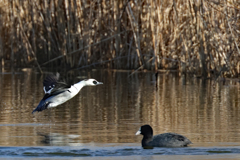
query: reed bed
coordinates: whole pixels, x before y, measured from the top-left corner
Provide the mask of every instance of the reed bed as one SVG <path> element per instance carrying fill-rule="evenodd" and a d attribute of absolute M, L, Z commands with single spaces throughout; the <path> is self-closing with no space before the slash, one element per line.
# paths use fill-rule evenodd
<path fill-rule="evenodd" d="M 239 77 L 240 73 L 240 53 L 239 49 L 240 39 L 240 2 L 237 0 L 166 0 L 137 0 L 133 1 L 125 0 L 96 0 L 92 1 L 88 0 L 2 0 L 0 3 L 0 57 L 1 61 L 0 66 L 2 70 L 9 67 L 37 67 L 40 71 L 44 68 L 59 66 L 68 69 L 76 69 L 86 67 L 113 68 L 118 69 L 140 69 L 157 70 L 161 69 L 168 70 L 178 70 L 182 73 L 191 73 L 194 75 L 204 77 Z"/>

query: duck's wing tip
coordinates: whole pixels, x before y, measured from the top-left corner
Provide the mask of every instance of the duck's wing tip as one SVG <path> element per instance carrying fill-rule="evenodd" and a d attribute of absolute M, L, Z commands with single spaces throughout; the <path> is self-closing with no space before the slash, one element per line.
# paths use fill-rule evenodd
<path fill-rule="evenodd" d="M 37 110 L 39 113 L 38 108 L 36 108 L 32 111 L 32 114 L 34 114 Z"/>

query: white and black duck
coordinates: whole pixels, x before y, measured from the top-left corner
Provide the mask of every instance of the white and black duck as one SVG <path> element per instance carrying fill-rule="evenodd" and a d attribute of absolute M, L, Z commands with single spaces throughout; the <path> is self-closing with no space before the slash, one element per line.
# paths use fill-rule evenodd
<path fill-rule="evenodd" d="M 96 86 L 104 83 L 98 81 L 94 79 L 86 79 L 79 82 L 75 84 L 71 85 L 67 84 L 64 82 L 60 82 L 58 81 L 59 77 L 58 75 L 56 76 L 51 74 L 47 76 L 43 82 L 43 89 L 45 93 L 45 94 L 43 98 L 40 102 L 36 108 L 32 113 L 39 111 L 37 112 L 50 108 L 55 107 L 62 104 L 72 98 L 79 93 L 80 90 L 85 86 Z"/>
<path fill-rule="evenodd" d="M 189 139 L 184 136 L 180 135 L 181 134 L 171 133 L 166 133 L 160 134 L 153 136 L 153 130 L 151 126 L 149 125 L 142 125 L 138 131 L 137 131 L 136 135 L 142 134 L 143 136 L 142 143 L 142 147 L 148 149 L 146 148 L 161 147 L 186 147 L 190 144 L 192 143 Z"/>

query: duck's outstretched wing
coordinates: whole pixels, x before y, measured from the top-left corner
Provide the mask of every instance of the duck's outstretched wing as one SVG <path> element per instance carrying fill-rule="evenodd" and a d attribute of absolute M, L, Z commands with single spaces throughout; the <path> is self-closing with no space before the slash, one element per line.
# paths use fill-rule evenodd
<path fill-rule="evenodd" d="M 61 82 L 57 81 L 59 80 L 59 74 L 58 72 L 56 76 L 52 74 L 48 75 L 44 80 L 43 83 L 43 87 L 44 85 L 43 89 L 46 95 L 47 94 L 49 94 L 48 97 L 51 95 L 54 95 L 60 93 L 58 92 L 62 92 L 62 91 L 71 87 L 71 85 L 64 83 L 66 82 Z M 43 96 L 45 97 L 47 95 Z"/>
<path fill-rule="evenodd" d="M 44 80 L 43 83 L 43 89 L 45 93 L 46 94 L 50 94 L 52 90 L 56 85 L 58 83 L 59 75 L 57 72 L 56 76 L 52 74 L 47 75 Z"/>
<path fill-rule="evenodd" d="M 49 105 L 51 102 L 46 101 L 46 99 L 47 99 L 54 96 L 62 93 L 68 90 L 71 86 L 63 82 L 58 82 L 59 76 L 59 74 L 56 75 L 50 74 L 44 79 L 43 84 L 43 89 L 45 93 L 44 97 L 42 99 L 36 108 L 32 113 L 36 112 L 37 111 L 41 111 L 47 109 Z"/>

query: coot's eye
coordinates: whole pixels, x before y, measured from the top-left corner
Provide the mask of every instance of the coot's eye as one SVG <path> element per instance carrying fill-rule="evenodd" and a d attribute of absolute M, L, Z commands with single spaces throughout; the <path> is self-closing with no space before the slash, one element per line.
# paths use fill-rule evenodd
<path fill-rule="evenodd" d="M 93 81 L 93 85 L 94 83 L 96 86 L 97 82 L 98 81 Z"/>

